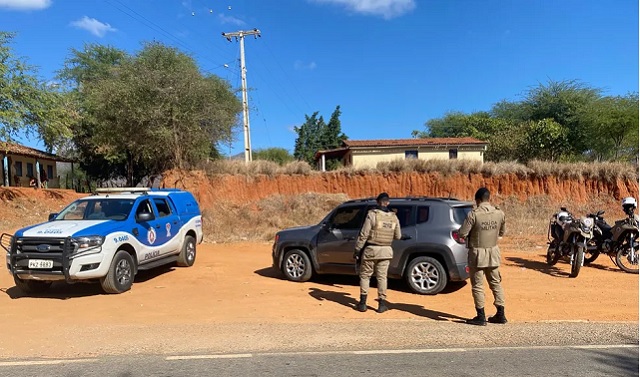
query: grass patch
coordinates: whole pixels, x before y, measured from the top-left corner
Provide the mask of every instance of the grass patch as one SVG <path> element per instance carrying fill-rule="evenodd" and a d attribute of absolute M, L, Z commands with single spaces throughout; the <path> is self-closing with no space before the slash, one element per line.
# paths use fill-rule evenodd
<path fill-rule="evenodd" d="M 457 174 L 481 174 L 488 177 L 509 174 L 514 174 L 521 178 L 533 177 L 537 178 L 552 177 L 572 180 L 593 179 L 613 182 L 619 179 L 638 180 L 638 167 L 632 164 L 615 162 L 597 162 L 563 163 L 543 161 L 533 161 L 523 164 L 513 161 L 496 163 L 467 160 L 426 160 L 414 159 L 406 160 L 399 159 L 378 163 L 375 168 L 361 168 L 347 167 L 324 173 L 325 174 L 344 174 L 349 176 L 374 174 L 423 173 L 437 173 L 447 176 Z M 252 176 L 263 175 L 271 177 L 279 175 L 300 175 L 323 174 L 313 168 L 306 162 L 296 161 L 281 165 L 270 161 L 256 160 L 247 164 L 243 161 L 233 160 L 218 160 L 205 163 L 199 167 L 209 176 L 222 175 L 239 175 Z"/>
<path fill-rule="evenodd" d="M 250 240 L 255 241 L 267 241 L 272 240 L 276 232 L 289 227 L 318 224 L 329 211 L 348 199 L 345 194 L 329 194 L 307 193 L 306 194 L 286 196 L 282 195 L 271 196 L 255 203 L 233 204 L 222 201 L 213 209 L 203 209 L 203 216 L 204 229 L 206 241 L 229 242 Z"/>
<path fill-rule="evenodd" d="M 204 171 L 208 176 L 223 175 L 241 175 L 250 176 L 265 175 L 271 177 L 282 174 L 287 175 L 308 175 L 315 172 L 308 163 L 301 161 L 294 161 L 281 166 L 276 162 L 261 160 L 252 161 L 248 164 L 243 161 L 233 160 L 216 160 L 203 163 L 199 168 Z"/>

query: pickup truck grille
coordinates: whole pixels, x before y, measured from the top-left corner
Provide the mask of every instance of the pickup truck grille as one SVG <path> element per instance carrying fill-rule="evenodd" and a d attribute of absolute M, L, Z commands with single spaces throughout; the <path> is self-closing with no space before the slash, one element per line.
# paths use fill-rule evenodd
<path fill-rule="evenodd" d="M 65 242 L 65 238 L 18 238 L 15 243 L 16 251 L 19 253 L 33 253 L 52 254 L 50 253 L 61 254 L 63 251 Z"/>

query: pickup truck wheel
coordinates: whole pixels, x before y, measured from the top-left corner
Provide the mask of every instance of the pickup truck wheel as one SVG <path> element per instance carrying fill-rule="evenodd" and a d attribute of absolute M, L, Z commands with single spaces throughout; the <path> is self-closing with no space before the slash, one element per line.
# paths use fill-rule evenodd
<path fill-rule="evenodd" d="M 410 262 L 406 271 L 406 280 L 411 290 L 416 293 L 426 295 L 434 295 L 442 291 L 446 286 L 448 278 L 445 269 L 439 261 L 431 257 L 422 256 L 415 258 Z"/>
<path fill-rule="evenodd" d="M 284 256 L 282 264 L 282 271 L 289 281 L 306 282 L 311 278 L 313 272 L 310 260 L 306 253 L 301 250 L 295 249 L 287 252 Z"/>
<path fill-rule="evenodd" d="M 113 259 L 107 275 L 100 280 L 102 288 L 107 293 L 115 294 L 118 293 L 122 293 L 129 290 L 133 284 L 135 267 L 133 258 L 129 253 L 123 250 L 118 250 Z"/>
<path fill-rule="evenodd" d="M 178 257 L 177 264 L 181 267 L 190 267 L 194 264 L 196 256 L 196 244 L 195 239 L 191 236 L 186 236 L 182 249 Z"/>
<path fill-rule="evenodd" d="M 25 293 L 31 294 L 35 294 L 42 293 L 48 290 L 53 282 L 49 281 L 29 280 L 24 280 L 14 276 L 14 280 L 16 287 Z"/>

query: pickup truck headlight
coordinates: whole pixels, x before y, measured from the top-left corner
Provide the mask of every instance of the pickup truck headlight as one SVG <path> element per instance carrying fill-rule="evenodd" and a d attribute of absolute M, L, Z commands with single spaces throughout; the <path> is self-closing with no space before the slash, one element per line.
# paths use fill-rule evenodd
<path fill-rule="evenodd" d="M 71 240 L 72 243 L 77 245 L 77 248 L 74 254 L 78 254 L 83 253 L 90 251 L 97 253 L 101 251 L 101 247 L 104 242 L 105 237 L 97 235 L 92 236 L 88 236 L 74 237 Z"/>

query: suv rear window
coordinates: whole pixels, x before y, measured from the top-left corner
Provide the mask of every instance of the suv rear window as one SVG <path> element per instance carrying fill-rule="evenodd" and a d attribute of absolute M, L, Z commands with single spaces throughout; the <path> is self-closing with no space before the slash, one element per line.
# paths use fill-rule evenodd
<path fill-rule="evenodd" d="M 400 223 L 400 227 L 403 228 L 409 226 L 415 225 L 415 221 L 412 216 L 413 212 L 413 206 L 407 205 L 390 205 L 389 208 L 395 213 L 398 218 Z"/>
<path fill-rule="evenodd" d="M 463 207 L 454 207 L 452 208 L 453 212 L 453 218 L 456 223 L 461 224 L 463 223 L 466 218 L 468 214 L 472 209 L 472 207 L 470 206 L 465 206 Z"/>

